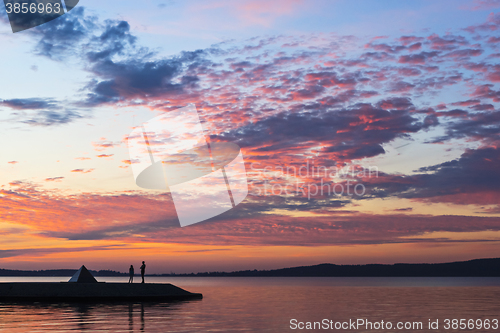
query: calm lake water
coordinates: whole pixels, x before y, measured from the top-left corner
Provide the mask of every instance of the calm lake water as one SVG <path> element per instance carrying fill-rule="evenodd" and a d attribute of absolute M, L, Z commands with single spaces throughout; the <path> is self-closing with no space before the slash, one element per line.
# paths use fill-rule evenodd
<path fill-rule="evenodd" d="M 168 303 L 73 304 L 22 304 L 0 303 L 0 332 L 66 332 L 70 331 L 155 332 L 385 332 L 458 332 L 458 330 L 446 329 L 446 319 L 462 319 L 473 328 L 461 330 L 471 332 L 500 332 L 500 327 L 495 329 L 495 320 L 500 320 L 500 278 L 235 278 L 165 278 L 150 278 L 146 282 L 171 283 L 193 292 L 203 293 L 203 300 Z M 53 282 L 66 281 L 70 278 L 26 278 L 0 277 L 0 282 L 29 282 L 34 281 Z M 355 328 L 342 329 L 340 325 L 359 320 L 371 321 L 372 327 L 363 325 Z M 327 323 L 329 328 L 303 329 L 298 329 L 309 322 Z M 127 277 L 114 278 L 98 278 L 99 281 L 116 282 L 127 282 Z M 428 329 L 429 319 L 434 322 L 438 321 L 438 329 Z M 398 322 L 411 329 L 397 329 Z M 389 323 L 394 326 L 391 330 L 384 326 Z M 385 325 L 376 329 L 383 319 Z"/>

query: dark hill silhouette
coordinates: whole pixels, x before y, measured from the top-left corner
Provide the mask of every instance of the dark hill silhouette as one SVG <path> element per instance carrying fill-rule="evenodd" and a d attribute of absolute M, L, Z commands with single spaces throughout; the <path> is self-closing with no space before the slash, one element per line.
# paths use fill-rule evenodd
<path fill-rule="evenodd" d="M 500 258 L 493 258 L 491 259 L 478 259 L 460 262 L 429 264 L 408 264 L 400 263 L 392 265 L 378 264 L 356 265 L 346 265 L 322 264 L 311 266 L 304 266 L 263 271 L 253 270 L 230 272 L 211 272 L 192 274 L 179 274 L 176 276 L 241 276 L 280 277 L 385 277 L 500 277 Z M 171 276 L 176 274 L 165 274 L 164 276 Z"/>
<path fill-rule="evenodd" d="M 153 274 L 147 276 L 197 276 L 201 277 L 208 276 L 251 277 L 255 276 L 266 277 L 379 277 L 500 277 L 500 258 L 492 258 L 490 259 L 477 259 L 468 261 L 432 264 L 411 264 L 399 263 L 391 265 L 385 264 L 350 265 L 322 264 L 311 266 L 306 266 L 258 271 L 260 270 L 252 270 L 229 272 L 211 272 L 183 274 Z M 73 269 L 31 271 L 11 270 L 0 269 L 0 276 L 73 276 L 77 270 Z M 110 270 L 103 270 L 97 271 L 89 270 L 95 276 L 127 276 L 129 274 Z"/>

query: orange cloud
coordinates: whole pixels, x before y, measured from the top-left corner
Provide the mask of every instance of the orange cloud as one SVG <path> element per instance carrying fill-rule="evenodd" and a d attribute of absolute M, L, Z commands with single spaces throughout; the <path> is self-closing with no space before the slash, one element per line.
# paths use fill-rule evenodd
<path fill-rule="evenodd" d="M 77 169 L 71 170 L 71 172 L 76 173 L 89 173 L 95 170 L 96 169 L 91 168 L 93 169 Z"/>
<path fill-rule="evenodd" d="M 128 165 L 136 163 L 139 163 L 139 160 L 135 159 L 133 160 L 122 160 L 122 163 L 128 164 Z"/>
<path fill-rule="evenodd" d="M 116 142 L 108 141 L 103 138 L 101 138 L 105 140 L 101 140 L 97 142 L 92 142 L 92 146 L 93 145 L 95 150 L 98 151 L 102 151 L 106 149 L 116 147 L 121 145 L 121 142 Z"/>

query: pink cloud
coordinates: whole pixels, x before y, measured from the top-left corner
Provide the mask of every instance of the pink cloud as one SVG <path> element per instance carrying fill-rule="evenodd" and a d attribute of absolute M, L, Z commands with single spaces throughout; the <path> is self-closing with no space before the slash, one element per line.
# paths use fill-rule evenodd
<path fill-rule="evenodd" d="M 400 57 L 398 62 L 400 63 L 417 64 L 424 64 L 430 59 L 431 59 L 439 54 L 435 51 L 431 52 L 422 52 L 418 54 L 409 55 L 405 55 Z"/>
<path fill-rule="evenodd" d="M 500 27 L 500 13 L 489 13 L 488 17 L 486 22 L 482 24 L 474 26 L 470 26 L 464 29 L 465 30 L 471 33 L 475 33 L 479 31 L 495 31 L 499 29 Z"/>
<path fill-rule="evenodd" d="M 422 42 L 421 41 L 425 39 L 424 38 L 415 36 L 403 36 L 398 39 L 398 41 L 400 41 L 404 46 L 414 43 Z"/>
<path fill-rule="evenodd" d="M 95 170 L 96 169 L 73 169 L 75 170 L 71 170 L 71 172 L 76 173 L 89 173 Z"/>
<path fill-rule="evenodd" d="M 498 8 L 500 7 L 500 0 L 474 0 L 472 5 L 462 6 L 461 9 L 476 11 L 479 10 L 488 10 Z"/>

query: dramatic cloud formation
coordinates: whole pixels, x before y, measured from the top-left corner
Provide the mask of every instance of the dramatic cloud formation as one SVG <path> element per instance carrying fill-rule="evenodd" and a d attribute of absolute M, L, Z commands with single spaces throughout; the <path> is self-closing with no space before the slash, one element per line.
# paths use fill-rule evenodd
<path fill-rule="evenodd" d="M 389 175 L 382 175 L 367 186 L 371 194 L 377 197 L 385 197 L 393 195 L 403 198 L 410 198 L 433 202 L 448 202 L 463 205 L 473 204 L 480 205 L 497 205 L 500 201 L 500 175 L 497 170 L 500 163 L 500 149 L 490 147 L 474 150 L 468 150 L 458 159 L 437 165 L 421 168 L 417 170 L 419 174 L 409 176 Z"/>
<path fill-rule="evenodd" d="M 95 77 L 86 85 L 87 97 L 75 103 L 89 108 L 104 105 L 139 105 L 166 111 L 194 102 L 200 110 L 212 140 L 236 142 L 248 156 L 248 164 L 258 161 L 262 168 L 282 165 L 300 167 L 313 156 L 318 164 L 336 166 L 386 154 L 383 146 L 399 138 L 409 138 L 438 127 L 446 134 L 430 138 L 428 145 L 462 139 L 479 142 L 481 150 L 468 150 L 460 159 L 465 166 L 435 166 L 419 170 L 425 174 L 405 177 L 386 175 L 388 183 L 384 185 L 378 179 L 376 190 L 369 181 L 370 195 L 421 198 L 433 198 L 472 191 L 497 192 L 489 177 L 475 178 L 476 171 L 471 165 L 480 166 L 486 152 L 497 162 L 496 151 L 499 141 L 499 112 L 496 105 L 500 100 L 495 84 L 498 80 L 500 68 L 490 56 L 495 50 L 495 41 L 490 38 L 483 44 L 477 42 L 481 37 L 472 38 L 458 33 L 395 37 L 379 36 L 364 44 L 350 37 L 328 36 L 290 37 L 282 36 L 250 41 L 243 45 L 215 45 L 209 49 L 187 52 L 168 58 L 159 58 L 152 50 L 142 47 L 126 21 L 100 21 L 95 17 L 88 16 L 82 7 L 56 24 L 46 24 L 32 33 L 39 38 L 36 53 L 63 62 L 61 55 L 83 57 L 86 63 L 85 69 Z M 438 97 L 451 87 L 467 90 L 471 99 L 438 104 L 433 107 L 424 102 L 426 96 Z M 58 102 L 51 100 L 29 99 L 4 101 L 4 105 L 17 110 L 55 108 Z M 497 14 L 490 14 L 484 24 L 467 27 L 466 32 L 478 34 L 496 30 L 499 24 Z M 71 114 L 51 114 L 44 110 L 45 119 L 31 120 L 42 124 L 71 121 Z M 118 147 L 121 143 L 103 139 L 93 144 L 97 151 Z M 71 47 L 64 46 L 69 38 L 73 41 Z M 72 172 L 88 172 L 92 170 L 76 169 Z M 99 154 L 98 157 L 110 157 L 114 154 Z M 359 52 L 351 51 L 357 43 Z M 478 6 L 492 5 L 481 1 Z M 260 179 L 252 179 L 257 187 Z M 476 182 L 475 191 L 470 187 Z M 124 164 L 133 163 L 125 159 Z"/>
<path fill-rule="evenodd" d="M 156 224 L 161 228 L 167 227 L 165 223 L 172 225 L 178 225 L 176 216 L 172 214 L 172 206 L 170 195 L 159 195 L 155 197 L 145 194 L 137 193 L 100 195 L 86 194 L 69 196 L 59 195 L 57 191 L 44 190 L 32 183 L 20 182 L 14 182 L 11 189 L 0 191 L 1 218 L 5 221 L 11 221 L 28 226 L 40 233 L 56 237 L 69 237 L 72 233 L 86 239 L 95 239 L 89 235 L 94 233 L 100 237 L 128 237 L 139 231 L 141 223 Z M 62 179 L 62 176 L 46 180 L 51 181 Z"/>
<path fill-rule="evenodd" d="M 434 232 L 461 232 L 500 231 L 500 218 L 493 218 L 458 216 L 438 216 L 370 215 L 353 212 L 338 213 L 324 210 L 325 204 L 331 207 L 342 207 L 344 203 L 338 200 L 311 201 L 304 198 L 250 197 L 245 203 L 215 219 L 187 228 L 179 228 L 170 195 L 151 195 L 140 193 L 98 195 L 86 194 L 68 197 L 57 195 L 55 191 L 39 190 L 34 184 L 19 182 L 10 190 L 0 190 L 0 204 L 4 209 L 1 217 L 7 221 L 15 217 L 19 224 L 28 226 L 41 235 L 74 240 L 120 239 L 132 242 L 142 241 L 190 243 L 209 245 L 295 245 L 306 246 L 433 242 L 448 242 L 447 238 L 427 239 L 420 236 Z M 271 212 L 282 209 L 317 212 L 318 216 L 302 217 L 282 216 Z"/>
<path fill-rule="evenodd" d="M 11 183 L 0 188 L 1 219 L 28 228 L 40 237 L 70 240 L 116 240 L 133 242 L 265 246 L 315 246 L 466 242 L 491 242 L 494 237 L 473 236 L 477 233 L 494 233 L 500 230 L 500 93 L 499 37 L 500 17 L 498 13 L 490 13 L 483 22 L 444 33 L 418 31 L 401 35 L 365 37 L 329 33 L 287 34 L 223 42 L 199 50 L 185 51 L 169 57 L 143 45 L 129 22 L 122 20 L 103 20 L 89 14 L 80 6 L 67 15 L 29 31 L 34 54 L 50 62 L 76 64 L 86 75 L 80 91 L 68 101 L 39 97 L 0 100 L 0 107 L 11 115 L 10 121 L 47 128 L 81 121 L 104 110 L 113 110 L 121 128 L 86 139 L 87 152 L 81 147 L 69 158 L 85 162 L 39 178 L 41 186 L 14 178 Z M 156 114 L 176 109 L 191 103 L 195 103 L 209 142 L 232 142 L 241 146 L 245 158 L 250 188 L 248 199 L 234 209 L 210 220 L 187 228 L 180 228 L 170 193 L 125 191 L 104 193 L 75 191 L 71 195 L 53 188 L 99 173 L 103 164 L 131 179 L 130 166 L 137 162 L 124 154 L 126 138 L 135 124 L 123 120 L 124 114 L 135 108 Z M 265 25 L 282 15 L 292 15 L 301 5 L 301 1 L 268 3 L 260 1 L 242 1 L 230 9 L 247 24 Z M 392 144 L 403 141 L 416 143 L 420 160 L 408 153 L 402 157 L 389 151 Z M 467 9 L 478 10 L 497 7 L 497 0 L 479 0 Z M 469 210 L 470 214 L 442 215 L 438 208 L 451 206 Z M 403 158 L 407 173 L 393 172 L 384 162 L 400 163 Z M 350 187 L 363 192 L 337 194 L 334 189 Z M 374 208 L 381 199 L 402 204 Z M 471 234 L 469 238 L 459 239 L 442 235 L 449 233 Z M 412 204 L 432 207 L 424 215 Z M 373 175 L 366 161 L 380 164 Z M 420 157 L 425 150 L 433 151 L 432 156 Z M 353 174 L 342 174 L 346 168 L 352 168 Z M 0 255 L 15 256 L 15 251 Z"/>

